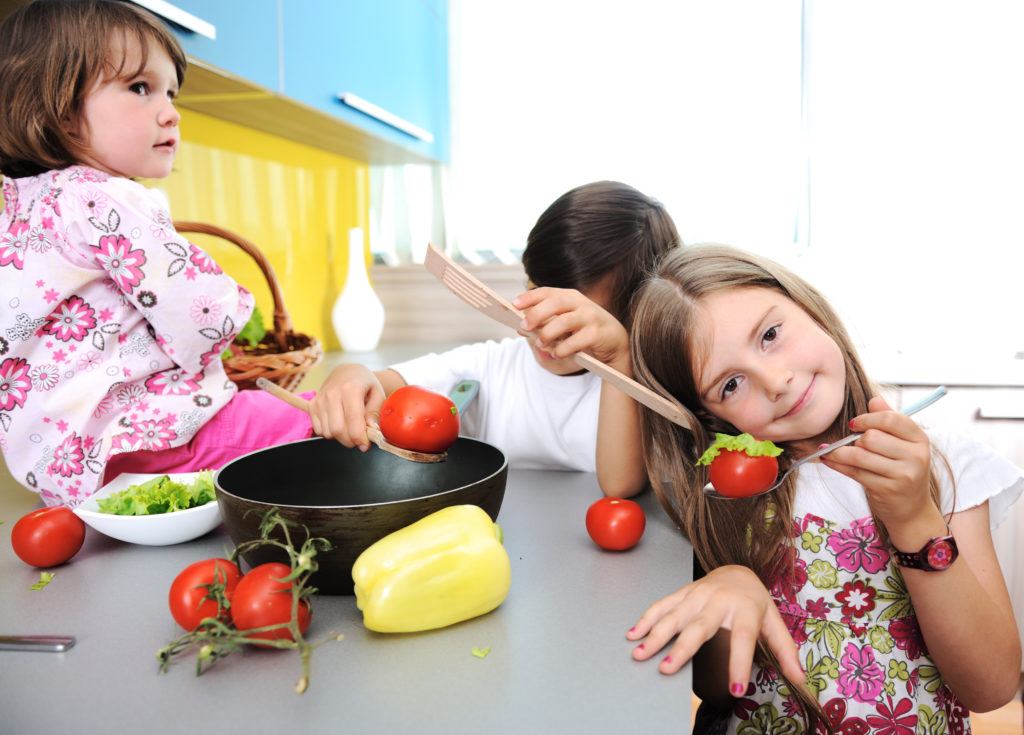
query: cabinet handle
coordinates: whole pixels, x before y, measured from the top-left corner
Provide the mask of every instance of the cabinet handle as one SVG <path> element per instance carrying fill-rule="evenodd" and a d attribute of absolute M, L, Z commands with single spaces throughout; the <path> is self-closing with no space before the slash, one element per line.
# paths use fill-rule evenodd
<path fill-rule="evenodd" d="M 164 0 L 132 0 L 136 4 L 144 7 L 154 13 L 188 30 L 215 40 L 216 36 L 216 26 Z"/>
<path fill-rule="evenodd" d="M 337 97 L 342 103 L 400 131 L 425 142 L 434 143 L 434 136 L 428 131 L 354 94 L 346 92 L 337 94 Z"/>

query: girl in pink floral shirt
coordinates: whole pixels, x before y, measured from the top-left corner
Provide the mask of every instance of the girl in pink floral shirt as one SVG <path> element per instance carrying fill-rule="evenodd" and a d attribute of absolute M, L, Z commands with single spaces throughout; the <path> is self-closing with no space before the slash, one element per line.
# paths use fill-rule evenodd
<path fill-rule="evenodd" d="M 1024 488 L 1020 470 L 970 437 L 921 428 L 913 419 L 890 408 L 867 377 L 848 335 L 827 300 L 803 280 L 771 261 L 723 246 L 693 246 L 669 254 L 636 296 L 631 337 L 635 375 L 645 384 L 673 395 L 700 428 L 693 434 L 645 411 L 642 428 L 648 473 L 664 507 L 685 532 L 706 575 L 652 605 L 628 633 L 637 661 L 659 656 L 658 671 L 671 675 L 692 659 L 694 688 L 702 700 L 695 731 L 753 733 L 835 732 L 856 735 L 952 735 L 970 731 L 969 711 L 994 710 L 1014 697 L 1021 665 L 1021 647 L 1006 587 L 993 547 L 991 531 Z M 716 433 L 747 433 L 782 446 L 781 468 L 855 430 L 862 437 L 787 476 L 782 488 L 750 499 L 722 500 L 706 496 L 707 469 L 695 463 Z"/>
<path fill-rule="evenodd" d="M 294 409 L 282 412 L 276 400 L 246 395 L 238 400 L 219 357 L 252 314 L 253 298 L 200 249 L 176 233 L 161 197 L 131 180 L 135 177 L 160 178 L 169 175 L 179 141 L 179 115 L 173 104 L 187 65 L 178 41 L 150 14 L 126 2 L 36 0 L 7 18 L 0 31 L 0 171 L 3 175 L 3 210 L 0 214 L 0 446 L 8 469 L 21 484 L 40 493 L 47 504 L 77 505 L 114 474 L 107 462 L 114 456 L 119 471 L 184 471 L 213 466 L 262 445 L 310 436 L 309 418 Z M 255 410 L 265 418 L 254 431 L 246 419 Z"/>

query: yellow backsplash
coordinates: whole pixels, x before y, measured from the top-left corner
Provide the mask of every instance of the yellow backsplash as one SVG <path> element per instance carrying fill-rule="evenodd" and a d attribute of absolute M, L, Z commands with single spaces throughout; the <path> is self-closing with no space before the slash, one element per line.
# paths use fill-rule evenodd
<path fill-rule="evenodd" d="M 167 179 L 142 181 L 146 185 L 163 191 L 169 199 L 173 218 L 214 224 L 233 231 L 255 243 L 272 264 L 282 290 L 285 305 L 297 332 L 315 335 L 328 350 L 340 348 L 329 314 L 346 276 L 349 228 L 361 227 L 366 234 L 369 215 L 369 170 L 366 164 L 182 108 L 182 140 L 173 172 Z M 187 236 L 206 249 L 229 274 L 255 293 L 269 330 L 274 304 L 261 271 L 243 251 L 221 239 L 200 235 Z"/>

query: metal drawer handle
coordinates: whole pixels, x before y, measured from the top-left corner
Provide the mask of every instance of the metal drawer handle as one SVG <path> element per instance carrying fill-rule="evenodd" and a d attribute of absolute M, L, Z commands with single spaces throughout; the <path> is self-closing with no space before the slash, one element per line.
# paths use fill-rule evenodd
<path fill-rule="evenodd" d="M 428 143 L 434 143 L 434 137 L 432 133 L 350 92 L 338 93 L 337 98 L 344 104 L 396 129 L 413 137 Z"/>

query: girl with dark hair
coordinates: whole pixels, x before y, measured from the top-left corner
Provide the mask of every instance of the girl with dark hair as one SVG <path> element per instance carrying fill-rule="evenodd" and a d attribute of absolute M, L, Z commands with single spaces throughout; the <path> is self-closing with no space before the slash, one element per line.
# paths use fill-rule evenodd
<path fill-rule="evenodd" d="M 595 471 L 604 494 L 625 497 L 638 493 L 647 485 L 640 446 L 638 408 L 632 399 L 579 367 L 570 357 L 581 350 L 631 376 L 632 372 L 628 345 L 629 301 L 638 284 L 662 255 L 680 244 L 674 223 L 661 204 L 626 184 L 604 181 L 583 185 L 560 196 L 540 217 L 528 237 L 523 259 L 529 290 L 512 302 L 525 313 L 523 332 L 536 331 L 537 337 L 516 337 L 461 346 L 442 354 L 429 354 L 374 373 L 363 365 L 347 364 L 334 369 L 310 405 L 313 425 L 317 433 L 366 450 L 369 445 L 365 430 L 368 421 L 375 422 L 385 397 L 400 387 L 411 383 L 446 393 L 462 379 L 480 380 L 480 394 L 462 418 L 464 433 L 494 444 L 505 452 L 511 467 Z"/>

